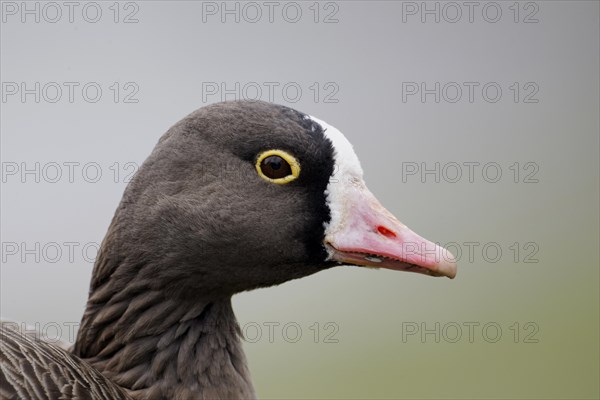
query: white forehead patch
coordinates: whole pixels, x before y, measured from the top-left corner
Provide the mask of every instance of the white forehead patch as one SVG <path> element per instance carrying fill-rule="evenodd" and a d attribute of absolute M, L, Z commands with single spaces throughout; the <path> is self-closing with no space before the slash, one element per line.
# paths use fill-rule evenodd
<path fill-rule="evenodd" d="M 323 128 L 325 137 L 329 139 L 332 142 L 334 150 L 334 160 L 335 162 L 334 177 L 343 174 L 348 174 L 358 178 L 362 178 L 363 172 L 358 159 L 353 149 L 352 145 L 338 129 L 315 117 L 309 115 L 309 118 L 318 124 Z"/>
<path fill-rule="evenodd" d="M 338 129 L 315 117 L 309 115 L 309 118 L 318 124 L 323 128 L 325 137 L 329 139 L 333 145 L 334 155 L 334 171 L 332 176 L 325 191 L 327 204 L 330 210 L 331 218 L 329 222 L 324 224 L 325 230 L 325 238 L 331 235 L 335 232 L 343 228 L 346 217 L 349 211 L 349 191 L 358 188 L 364 188 L 363 171 L 357 156 L 354 151 L 352 145 Z"/>

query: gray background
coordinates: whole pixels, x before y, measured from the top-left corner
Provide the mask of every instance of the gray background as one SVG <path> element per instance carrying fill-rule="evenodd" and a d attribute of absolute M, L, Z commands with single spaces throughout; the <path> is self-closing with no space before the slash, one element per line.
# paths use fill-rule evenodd
<path fill-rule="evenodd" d="M 249 338 L 246 349 L 259 395 L 265 398 L 599 398 L 599 364 L 599 2 L 519 2 L 517 23 L 513 2 L 476 2 L 472 23 L 465 5 L 456 23 L 454 3 L 428 2 L 425 7 L 441 10 L 439 23 L 431 13 L 421 18 L 422 2 L 366 1 L 321 2 L 316 23 L 313 2 L 277 3 L 271 23 L 264 2 L 258 2 L 263 14 L 254 22 L 256 9 L 239 2 L 240 18 L 205 13 L 221 3 L 144 1 L 118 4 L 119 14 L 116 24 L 113 2 L 97 2 L 103 16 L 94 23 L 96 5 L 78 2 L 70 23 L 66 6 L 60 6 L 62 15 L 38 2 L 40 20 L 22 12 L 21 2 L 3 2 L 1 37 L 2 219 L 1 317 L 37 324 L 49 334 L 71 339 L 67 327 L 81 319 L 96 246 L 101 240 L 131 172 L 147 156 L 161 134 L 184 115 L 205 104 L 220 101 L 223 94 L 207 95 L 206 85 L 240 86 L 241 93 L 229 93 L 226 98 L 255 97 L 257 84 L 262 88 L 262 99 L 289 105 L 325 120 L 347 134 L 360 157 L 370 189 L 400 220 L 427 238 L 460 249 L 459 276 L 453 281 L 412 274 L 341 267 L 278 287 L 238 295 L 233 299 L 236 313 Z M 424 83 L 431 89 L 440 82 L 440 100 L 406 94 L 407 82 Z M 438 162 L 441 176 L 405 175 L 411 166 L 433 169 Z M 103 90 L 97 103 L 83 96 L 81 88 L 91 82 Z M 32 90 L 39 81 L 39 103 L 33 95 L 9 94 L 23 83 Z M 503 90 L 495 103 L 493 87 L 484 98 L 481 88 L 489 82 Z M 471 103 L 464 81 L 478 83 Z M 72 103 L 64 82 L 77 82 Z M 479 163 L 471 182 L 465 163 Z M 496 167 L 482 172 L 486 163 L 499 168 L 503 176 L 494 183 Z M 463 87 L 462 97 L 453 103 L 455 85 Z M 33 169 L 39 162 L 39 173 L 21 175 L 23 168 Z M 510 87 L 516 81 L 520 89 L 517 103 Z M 56 85 L 63 88 L 62 97 L 53 103 Z M 137 22 L 124 23 L 123 17 L 133 12 Z M 487 22 L 495 18 L 496 4 L 503 12 L 497 22 Z M 67 162 L 77 163 L 69 180 Z M 297 7 L 303 12 L 299 21 L 292 23 Z M 113 82 L 121 88 L 115 103 Z M 519 163 L 517 183 L 511 165 Z M 269 323 L 279 323 L 269 338 Z M 137 93 L 127 101 L 124 95 L 137 88 Z M 463 167 L 457 182 L 455 163 Z M 476 324 L 470 341 L 468 323 Z M 267 85 L 276 86 L 271 99 Z M 97 167 L 103 175 L 94 183 Z M 297 99 L 293 87 L 303 89 Z M 435 332 L 421 336 L 422 328 Z M 303 329 L 296 342 L 296 327 Z"/>

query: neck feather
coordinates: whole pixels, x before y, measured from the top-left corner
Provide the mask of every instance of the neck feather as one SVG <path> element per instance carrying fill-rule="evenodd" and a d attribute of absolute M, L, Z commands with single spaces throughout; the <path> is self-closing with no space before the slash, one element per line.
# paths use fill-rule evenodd
<path fill-rule="evenodd" d="M 136 280 L 136 276 L 119 277 L 120 270 L 102 250 L 95 266 L 90 295 L 74 348 L 74 353 L 90 363 L 111 380 L 128 390 L 135 398 L 152 400 L 157 399 L 256 398 L 242 348 L 240 330 L 233 312 L 230 297 L 214 299 L 204 298 L 187 299 L 167 297 L 168 293 L 155 285 L 143 284 L 149 280 Z M 137 276 L 144 273 L 144 266 L 139 266 Z"/>

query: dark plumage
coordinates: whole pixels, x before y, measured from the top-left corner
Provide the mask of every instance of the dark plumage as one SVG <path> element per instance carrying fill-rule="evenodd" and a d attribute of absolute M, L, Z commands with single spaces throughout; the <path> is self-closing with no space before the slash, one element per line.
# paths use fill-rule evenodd
<path fill-rule="evenodd" d="M 262 102 L 226 102 L 205 107 L 189 115 L 170 129 L 160 140 L 125 191 L 101 247 L 93 272 L 89 298 L 72 354 L 6 330 L 0 353 L 3 398 L 48 398 L 58 398 L 55 393 L 65 393 L 64 398 L 87 398 L 68 394 L 87 389 L 91 398 L 124 399 L 128 394 L 139 399 L 251 398 L 255 396 L 241 345 L 240 332 L 231 307 L 231 296 L 239 292 L 273 285 L 312 274 L 343 262 L 400 269 L 414 269 L 428 274 L 453 276 L 453 264 L 433 263 L 427 259 L 421 263 L 399 253 L 369 251 L 348 241 L 367 235 L 376 247 L 391 248 L 394 240 L 388 231 L 369 228 L 369 232 L 356 234 L 346 225 L 342 230 L 351 234 L 337 241 L 340 212 L 332 213 L 332 201 L 351 189 L 328 186 L 341 157 L 324 124 L 290 108 Z M 298 178 L 286 184 L 275 184 L 259 177 L 255 164 L 259 153 L 275 148 L 293 155 L 302 167 Z M 405 227 L 389 214 L 379 210 L 360 184 L 362 177 L 353 177 L 357 194 L 365 196 L 369 217 L 401 233 Z"/>
<path fill-rule="evenodd" d="M 91 400 L 102 399 L 131 399 L 124 390 L 111 382 L 93 367 L 84 361 L 61 348 L 49 343 L 41 341 L 20 332 L 11 325 L 3 323 L 0 328 L 1 350 L 0 399 L 87 399 Z"/>

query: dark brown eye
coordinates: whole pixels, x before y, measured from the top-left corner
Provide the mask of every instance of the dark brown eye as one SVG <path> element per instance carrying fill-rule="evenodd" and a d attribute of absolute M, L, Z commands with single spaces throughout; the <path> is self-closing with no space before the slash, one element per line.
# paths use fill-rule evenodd
<path fill-rule="evenodd" d="M 279 156 L 275 155 L 265 158 L 261 163 L 261 169 L 264 175 L 272 179 L 280 179 L 292 174 L 291 167 L 286 160 Z"/>
<path fill-rule="evenodd" d="M 256 163 L 256 169 L 260 177 L 272 183 L 279 184 L 286 184 L 298 178 L 300 171 L 300 165 L 297 159 L 292 155 L 283 150 L 275 149 L 265 151 L 259 154 Z"/>

